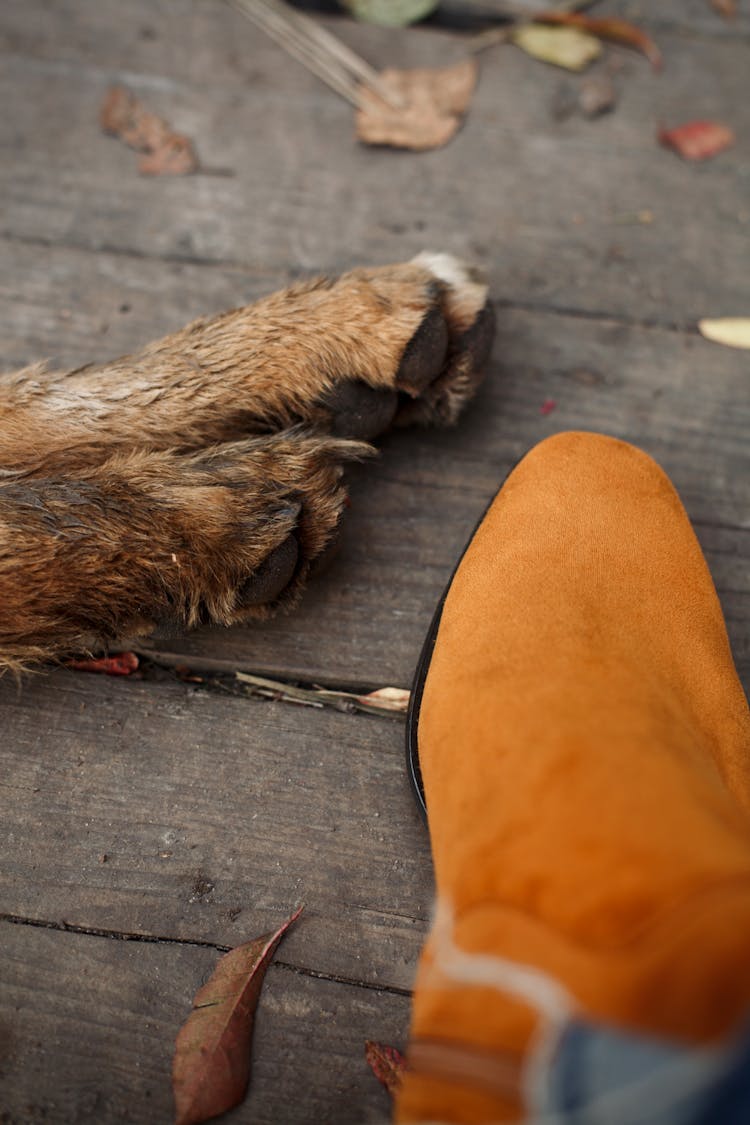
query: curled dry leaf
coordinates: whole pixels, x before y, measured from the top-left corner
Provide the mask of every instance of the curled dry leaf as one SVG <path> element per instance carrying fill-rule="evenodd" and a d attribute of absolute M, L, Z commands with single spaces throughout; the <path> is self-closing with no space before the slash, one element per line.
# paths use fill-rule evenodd
<path fill-rule="evenodd" d="M 436 69 L 427 68 L 410 70 L 387 69 L 380 74 L 381 79 L 402 105 L 399 109 L 388 105 L 375 93 L 365 87 L 361 87 L 362 105 L 356 116 L 357 138 L 370 145 L 387 145 L 421 151 L 443 146 L 454 136 L 468 107 L 476 85 L 478 69 L 475 60 L 467 59 L 451 67 Z"/>
<path fill-rule="evenodd" d="M 277 930 L 236 948 L 222 957 L 209 980 L 195 995 L 192 1011 L 180 1030 L 176 1039 L 172 1076 L 176 1112 L 174 1125 L 195 1125 L 225 1112 L 239 1103 L 245 1095 L 250 1075 L 250 1052 L 255 1010 L 267 967 L 280 940 L 301 912 L 301 908 Z"/>
<path fill-rule="evenodd" d="M 662 66 L 662 55 L 657 45 L 646 32 L 629 22 L 615 17 L 605 18 L 596 18 L 573 12 L 548 12 L 536 17 L 536 22 L 577 28 L 595 37 L 631 47 L 645 55 L 656 70 Z"/>
<path fill-rule="evenodd" d="M 138 163 L 138 169 L 142 174 L 155 175 L 167 174 L 182 175 L 194 172 L 200 166 L 190 138 L 174 132 L 164 120 L 145 108 L 133 94 L 124 87 L 116 86 L 110 88 L 106 95 L 100 111 L 100 123 L 104 131 L 118 137 L 132 148 L 142 154 Z"/>
<path fill-rule="evenodd" d="M 702 319 L 698 324 L 699 331 L 707 339 L 731 347 L 741 349 L 750 349 L 750 317 L 724 317 L 726 318 Z"/>
<path fill-rule="evenodd" d="M 695 161 L 711 158 L 732 145 L 735 139 L 733 131 L 723 124 L 710 121 L 695 121 L 670 129 L 659 129 L 658 138 L 661 144 L 672 149 L 685 159 Z"/>
<path fill-rule="evenodd" d="M 400 1087 L 406 1067 L 406 1060 L 397 1048 L 374 1041 L 365 1041 L 365 1057 L 375 1076 L 387 1089 L 391 1096 L 395 1096 Z"/>
<path fill-rule="evenodd" d="M 66 666 L 74 670 L 117 676 L 126 676 L 131 674 L 139 668 L 139 661 L 137 655 L 132 652 L 124 652 L 98 658 L 70 660 L 66 662 Z"/>
<path fill-rule="evenodd" d="M 602 46 L 597 38 L 575 27 L 549 27 L 539 23 L 521 24 L 511 32 L 511 41 L 534 58 L 574 71 L 581 71 L 602 53 Z"/>
<path fill-rule="evenodd" d="M 362 704 L 383 710 L 404 713 L 408 711 L 410 696 L 410 690 L 389 687 L 385 687 L 356 697 L 357 701 Z"/>

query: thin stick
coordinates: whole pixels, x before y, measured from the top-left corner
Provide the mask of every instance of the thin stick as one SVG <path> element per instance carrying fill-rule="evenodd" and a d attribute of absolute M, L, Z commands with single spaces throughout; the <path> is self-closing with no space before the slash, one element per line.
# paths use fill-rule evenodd
<path fill-rule="evenodd" d="M 304 65 L 328 85 L 357 108 L 361 106 L 361 94 L 357 85 L 342 68 L 331 63 L 330 57 L 324 56 L 307 40 L 299 34 L 297 30 L 278 18 L 265 4 L 255 3 L 251 0 L 230 0 L 233 6 L 250 18 L 291 55 Z"/>
<path fill-rule="evenodd" d="M 518 25 L 514 25 L 513 30 L 506 28 L 490 28 L 478 33 L 465 42 L 466 47 L 470 53 L 475 54 L 501 43 L 509 42 L 512 38 L 513 32 Z"/>
<path fill-rule="evenodd" d="M 513 2 L 513 0 L 469 0 L 471 8 L 487 16 L 504 17 L 516 21 L 531 22 L 546 12 L 568 13 L 582 10 L 592 6 L 600 0 L 564 0 L 557 4 L 552 0 L 548 4 L 538 0 L 531 3 Z"/>
<path fill-rule="evenodd" d="M 392 93 L 374 68 L 324 27 L 301 12 L 292 9 L 277 0 L 263 0 L 267 5 L 298 25 L 311 39 L 330 52 L 331 56 L 340 60 L 350 71 L 387 100 L 393 97 Z"/>
<path fill-rule="evenodd" d="M 247 684 L 252 691 L 274 698 L 315 707 L 327 706 L 350 713 L 358 711 L 389 718 L 402 718 L 408 706 L 408 692 L 403 693 L 403 700 L 398 707 L 384 705 L 370 699 L 365 695 L 316 687 L 306 688 L 238 671 L 234 674 L 241 683 Z"/>
<path fill-rule="evenodd" d="M 510 26 L 498 28 L 490 28 L 480 32 L 468 40 L 465 45 L 470 52 L 475 54 L 501 43 L 511 42 L 514 33 L 519 27 L 532 25 L 547 12 L 571 14 L 592 6 L 599 0 L 568 0 L 560 4 L 543 7 L 535 14 L 529 14 L 515 20 Z"/>
<path fill-rule="evenodd" d="M 361 83 L 374 90 L 393 108 L 402 108 L 404 103 L 401 98 L 388 88 L 374 68 L 324 28 L 302 13 L 291 10 L 280 0 L 229 0 L 232 5 L 256 23 L 288 52 L 347 100 L 359 108 L 363 102 L 359 85 L 351 76 L 356 76 Z"/>

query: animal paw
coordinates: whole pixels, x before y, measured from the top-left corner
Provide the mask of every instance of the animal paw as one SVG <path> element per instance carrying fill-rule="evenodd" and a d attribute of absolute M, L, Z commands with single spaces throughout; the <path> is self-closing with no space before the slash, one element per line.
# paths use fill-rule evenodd
<path fill-rule="evenodd" d="M 208 491 L 194 514 L 187 532 L 192 538 L 189 582 L 190 602 L 179 616 L 189 625 L 205 620 L 226 624 L 253 618 L 264 618 L 296 603 L 310 572 L 334 541 L 347 496 L 342 480 L 344 463 L 370 454 L 371 448 L 360 443 L 287 430 L 280 434 L 223 445 L 189 459 L 192 464 L 191 480 L 195 488 L 196 473 L 205 478 Z"/>
<path fill-rule="evenodd" d="M 227 624 L 253 617 L 261 618 L 295 602 L 313 565 L 334 537 L 347 498 L 342 481 L 342 463 L 368 453 L 370 447 L 328 436 L 288 432 L 218 446 L 190 456 L 154 451 L 134 451 L 59 478 L 7 479 L 0 484 L 0 598 L 5 609 L 0 624 L 0 671 L 79 653 L 91 653 L 158 627 L 172 631 L 208 622 Z"/>
<path fill-rule="evenodd" d="M 380 354 L 360 364 L 359 377 L 352 377 L 352 364 L 342 364 L 332 383 L 316 404 L 328 412 L 327 425 L 334 435 L 373 439 L 391 425 L 426 424 L 449 425 L 455 422 L 467 401 L 473 396 L 484 375 L 494 339 L 495 319 L 487 287 L 479 273 L 449 254 L 424 252 L 406 264 L 344 274 L 337 284 L 350 289 L 356 313 L 354 323 L 368 326 L 359 345 L 364 354 L 374 347 Z M 359 311 L 365 285 L 379 308 L 377 322 L 371 326 Z"/>

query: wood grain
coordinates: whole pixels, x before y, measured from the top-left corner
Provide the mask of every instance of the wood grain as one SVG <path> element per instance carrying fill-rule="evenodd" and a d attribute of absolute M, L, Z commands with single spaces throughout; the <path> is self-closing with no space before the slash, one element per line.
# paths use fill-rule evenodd
<path fill-rule="evenodd" d="M 670 473 L 696 525 L 721 597 L 742 675 L 750 678 L 750 564 L 748 548 L 750 499 L 749 408 L 746 355 L 704 341 L 696 334 L 623 323 L 615 319 L 555 314 L 501 306 L 498 337 L 488 378 L 478 400 L 453 432 L 401 431 L 383 440 L 381 459 L 352 473 L 352 504 L 343 528 L 341 552 L 329 571 L 312 584 L 295 614 L 249 628 L 204 630 L 186 637 L 160 637 L 149 646 L 172 661 L 250 670 L 335 684 L 408 686 L 433 609 L 472 528 L 511 466 L 537 441 L 550 433 L 570 428 L 605 430 L 644 446 Z M 11 269 L 0 290 L 9 328 L 3 345 L 18 362 L 54 351 L 57 362 L 74 364 L 124 351 L 180 324 L 186 317 L 259 295 L 283 281 L 282 275 L 256 276 L 233 267 L 162 263 L 107 254 L 7 243 Z M 549 415 L 540 414 L 547 399 L 557 404 Z"/>
<path fill-rule="evenodd" d="M 285 940 L 281 959 L 302 968 L 378 986 L 409 989 L 431 902 L 428 839 L 407 787 L 401 722 L 213 694 L 179 684 L 118 681 L 64 671 L 33 679 L 19 692 L 7 678 L 0 683 L 4 735 L 0 752 L 4 808 L 0 912 L 50 922 L 139 935 L 205 941 L 229 948 L 277 927 L 301 902 L 306 905 L 304 920 Z"/>
<path fill-rule="evenodd" d="M 737 659 L 745 678 L 750 672 L 750 523 L 750 464 L 747 441 L 750 418 L 745 357 L 690 336 L 600 322 L 583 324 L 578 320 L 508 310 L 501 318 L 501 334 L 488 382 L 457 431 L 400 433 L 385 439 L 380 462 L 354 473 L 351 510 L 342 534 L 342 548 L 330 571 L 313 584 L 295 615 L 249 630 L 212 630 L 156 643 L 154 647 L 198 662 L 203 654 L 233 664 L 310 678 L 408 686 L 436 602 L 473 527 L 511 467 L 539 439 L 565 429 L 602 430 L 633 442 L 650 452 L 670 474 L 694 522 L 721 597 Z M 545 417 L 540 409 L 547 399 L 558 405 Z"/>
<path fill-rule="evenodd" d="M 87 1125 L 132 1122 L 166 1125 L 173 1119 L 170 1078 L 172 1048 L 178 1028 L 190 1010 L 192 996 L 214 967 L 218 956 L 213 950 L 178 945 L 128 942 L 0 923 L 3 956 L 0 962 L 0 1030 L 3 1042 L 0 1076 L 3 1121 L 9 1125 Z M 263 985 L 253 1045 L 253 1071 L 250 1095 L 230 1116 L 235 1125 L 311 1125 L 385 1122 L 389 1099 L 364 1063 L 364 1042 L 368 1037 L 404 1044 L 408 1017 L 407 998 L 303 976 L 272 964 Z"/>
<path fill-rule="evenodd" d="M 656 144 L 657 127 L 698 116 L 725 119 L 742 138 L 750 127 L 745 78 L 746 47 L 742 39 L 667 35 L 665 72 L 655 75 L 644 60 L 625 53 L 617 83 L 621 95 L 616 113 L 598 121 L 554 119 L 562 91 L 576 95 L 579 81 L 508 46 L 484 56 L 480 86 L 463 132 L 444 149 L 419 156 L 363 147 L 354 141 L 351 109 L 225 5 L 160 4 L 121 9 L 77 0 L 77 18 L 40 18 L 35 5 L 10 6 L 14 29 L 0 79 L 0 95 L 15 111 L 0 123 L 0 140 L 7 155 L 0 168 L 4 213 L 0 229 L 16 238 L 186 260 L 232 262 L 254 272 L 339 268 L 357 261 L 396 261 L 426 247 L 443 248 L 486 264 L 496 294 L 541 308 L 588 310 L 677 324 L 734 310 L 748 292 L 747 262 L 750 234 L 742 143 L 705 167 L 690 166 Z M 194 139 L 206 167 L 232 173 L 178 178 L 138 177 L 132 152 L 98 131 L 99 100 L 113 81 L 125 81 L 157 111 Z M 346 25 L 346 37 L 373 62 L 407 65 L 448 62 L 462 52 L 453 37 L 422 29 L 393 34 L 376 28 Z M 651 224 L 636 221 L 642 211 L 653 213 Z M 116 18 L 117 35 L 104 34 Z"/>
<path fill-rule="evenodd" d="M 480 86 L 463 130 L 448 148 L 419 156 L 357 146 L 350 109 L 224 4 L 193 0 L 29 0 L 0 11 L 0 148 L 0 368 L 43 358 L 73 365 L 126 352 L 196 316 L 247 301 L 304 273 L 407 258 L 425 247 L 447 249 L 486 267 L 498 305 L 499 331 L 487 384 L 455 432 L 399 432 L 385 437 L 379 462 L 356 469 L 340 555 L 293 615 L 261 626 L 156 639 L 151 649 L 161 660 L 348 686 L 407 686 L 437 599 L 475 522 L 513 464 L 541 437 L 568 428 L 604 430 L 640 444 L 664 464 L 685 501 L 715 577 L 743 681 L 750 686 L 750 406 L 746 355 L 703 342 L 694 330 L 698 317 L 745 314 L 750 306 L 747 57 L 750 15 L 723 22 L 704 0 L 614 0 L 606 7 L 651 29 L 666 57 L 661 76 L 633 53 L 610 51 L 619 98 L 615 113 L 592 123 L 567 110 L 582 81 L 506 47 L 484 54 Z M 388 1103 L 361 1059 L 365 1037 L 404 1044 L 410 984 L 432 897 L 428 842 L 405 783 L 401 723 L 225 696 L 159 679 L 121 682 L 59 672 L 0 687 L 3 824 L 0 912 L 84 933 L 0 923 L 0 1028 L 3 1038 L 0 1113 L 9 1123 L 170 1121 L 169 1062 L 174 1034 L 218 952 L 276 925 L 305 900 L 305 918 L 285 942 L 263 989 L 252 1096 L 231 1120 L 291 1125 L 382 1121 Z M 206 171 L 181 180 L 137 176 L 134 154 L 98 131 L 98 104 L 112 82 L 123 82 L 195 141 Z M 332 18 L 326 23 L 376 66 L 442 65 L 463 56 L 462 37 L 424 28 L 394 32 Z M 712 116 L 737 130 L 737 146 L 705 166 L 689 166 L 656 144 L 656 126 Z"/>

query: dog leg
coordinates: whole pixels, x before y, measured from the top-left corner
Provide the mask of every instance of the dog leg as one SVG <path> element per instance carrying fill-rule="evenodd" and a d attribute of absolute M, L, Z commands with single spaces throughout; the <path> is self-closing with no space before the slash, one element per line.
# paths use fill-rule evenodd
<path fill-rule="evenodd" d="M 82 464 L 101 462 L 120 450 L 135 448 L 189 450 L 304 423 L 340 436 L 371 439 L 393 422 L 452 423 L 480 381 L 492 343 L 494 323 L 485 285 L 466 267 L 448 254 L 422 254 L 411 263 L 350 272 L 337 279 L 323 279 L 291 287 L 243 308 L 198 321 L 131 356 L 65 373 L 29 368 L 0 381 L 0 465 L 46 473 L 73 470 Z"/>
<path fill-rule="evenodd" d="M 313 560 L 322 552 L 336 529 L 345 500 L 341 462 L 368 452 L 368 446 L 327 437 L 311 437 L 293 431 L 215 447 L 193 455 L 135 451 L 58 478 L 4 473 L 0 490 L 0 668 L 14 668 L 75 652 L 96 650 L 123 637 L 146 633 L 156 624 L 170 623 L 184 627 L 210 621 L 227 625 L 251 617 L 263 617 L 279 607 L 295 602 Z"/>

